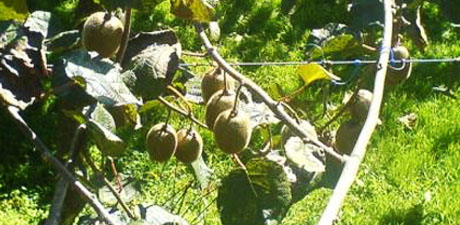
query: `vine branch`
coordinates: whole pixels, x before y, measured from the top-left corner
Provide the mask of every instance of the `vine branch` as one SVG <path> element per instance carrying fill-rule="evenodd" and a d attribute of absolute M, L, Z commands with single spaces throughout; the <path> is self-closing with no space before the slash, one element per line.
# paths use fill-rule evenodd
<path fill-rule="evenodd" d="M 211 56 L 214 61 L 216 61 L 219 66 L 231 76 L 253 92 L 255 94 L 260 97 L 265 104 L 269 107 L 272 112 L 276 114 L 279 119 L 291 129 L 294 133 L 298 135 L 303 139 L 316 145 L 321 148 L 329 154 L 336 158 L 342 162 L 346 161 L 346 157 L 342 156 L 334 151 L 331 147 L 327 146 L 320 141 L 314 138 L 310 135 L 297 124 L 295 119 L 289 116 L 284 110 L 282 106 L 279 102 L 275 101 L 261 88 L 255 83 L 236 70 L 222 58 L 222 56 L 217 52 L 216 48 L 212 45 L 207 36 L 201 24 L 196 23 L 195 26 L 197 32 L 202 41 L 204 46 L 207 50 L 209 56 Z"/>
<path fill-rule="evenodd" d="M 41 140 L 37 135 L 27 124 L 23 119 L 19 113 L 19 109 L 13 106 L 8 106 L 7 109 L 8 112 L 11 117 L 18 126 L 22 132 L 29 140 L 33 142 L 37 149 L 41 151 L 43 157 L 50 162 L 61 175 L 66 179 L 67 179 L 70 185 L 91 205 L 98 215 L 100 219 L 106 222 L 111 225 L 118 225 L 111 217 L 108 212 L 93 193 L 92 193 L 81 183 L 75 178 L 72 174 L 57 158 L 52 155 L 50 151 Z"/>
<path fill-rule="evenodd" d="M 377 66 L 378 68 L 374 84 L 373 97 L 367 117 L 367 118 L 352 152 L 346 162 L 340 177 L 327 206 L 322 215 L 318 225 L 331 225 L 337 218 L 338 213 L 342 203 L 349 189 L 353 183 L 359 170 L 359 166 L 363 159 L 366 152 L 366 147 L 375 128 L 378 122 L 379 112 L 381 105 L 383 95 L 385 78 L 391 49 L 393 17 L 392 12 L 392 0 L 384 0 L 384 9 L 385 17 L 383 38 L 381 51 Z"/>
<path fill-rule="evenodd" d="M 132 10 L 131 8 L 127 8 L 125 11 L 125 16 L 124 20 L 125 20 L 124 28 L 124 32 L 123 32 L 119 50 L 118 51 L 116 57 L 116 62 L 121 63 L 123 60 L 126 49 L 128 44 L 131 27 L 131 18 Z"/>

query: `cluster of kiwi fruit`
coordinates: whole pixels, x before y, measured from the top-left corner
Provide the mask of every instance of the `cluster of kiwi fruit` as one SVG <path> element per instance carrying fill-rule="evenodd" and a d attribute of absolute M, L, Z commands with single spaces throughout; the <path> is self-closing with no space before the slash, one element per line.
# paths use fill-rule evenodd
<path fill-rule="evenodd" d="M 82 42 L 85 48 L 90 51 L 94 51 L 98 52 L 101 57 L 107 58 L 113 56 L 117 51 L 120 45 L 124 29 L 123 23 L 119 19 L 108 12 L 97 12 L 90 15 L 85 22 L 83 26 L 82 35 Z"/>
<path fill-rule="evenodd" d="M 351 104 L 349 108 L 350 113 L 352 118 L 349 120 L 342 123 L 337 131 L 336 135 L 335 146 L 338 152 L 345 154 L 351 154 L 351 153 L 360 133 L 363 126 L 364 121 L 366 120 L 370 105 L 373 97 L 373 93 L 368 90 L 364 89 L 360 89 L 356 95 Z"/>
<path fill-rule="evenodd" d="M 232 90 L 236 82 L 230 77 L 225 75 L 221 69 L 218 68 L 204 75 L 201 85 L 202 96 L 206 105 L 206 125 L 213 131 L 216 142 L 219 148 L 226 153 L 231 154 L 235 154 L 240 152 L 246 148 L 249 143 L 252 133 L 252 129 L 249 116 L 243 111 L 236 109 L 235 105 L 237 104 L 238 99 L 237 94 Z"/>
<path fill-rule="evenodd" d="M 174 155 L 180 161 L 184 163 L 191 163 L 198 159 L 201 155 L 203 147 L 203 142 L 199 133 L 193 128 L 176 130 L 170 125 L 166 123 L 160 123 L 151 127 L 146 136 L 145 144 L 151 160 L 157 162 L 166 162 Z"/>

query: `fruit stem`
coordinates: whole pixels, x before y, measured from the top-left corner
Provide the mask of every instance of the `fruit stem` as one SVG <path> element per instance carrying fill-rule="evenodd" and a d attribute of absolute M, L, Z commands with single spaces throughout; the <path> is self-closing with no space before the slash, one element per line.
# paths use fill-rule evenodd
<path fill-rule="evenodd" d="M 177 97 L 183 101 L 185 103 L 187 110 L 190 115 L 193 115 L 192 107 L 189 102 L 177 89 L 170 85 L 168 85 L 167 88 L 169 90 Z"/>
<path fill-rule="evenodd" d="M 128 43 L 130 34 L 131 24 L 131 18 L 132 10 L 131 8 L 127 8 L 125 11 L 125 16 L 124 30 L 121 41 L 119 50 L 118 51 L 116 57 L 116 62 L 120 63 L 121 64 L 123 60 L 124 56 Z"/>
<path fill-rule="evenodd" d="M 237 114 L 237 106 L 239 98 L 239 95 L 243 86 L 243 82 L 242 84 L 241 82 L 236 92 L 234 104 L 231 112 L 231 117 L 235 117 Z"/>
<path fill-rule="evenodd" d="M 288 111 L 292 113 L 294 116 L 295 121 L 296 119 L 297 124 L 300 124 L 300 118 L 293 108 L 285 102 L 284 101 L 280 101 L 280 104 L 287 109 L 288 109 Z"/>

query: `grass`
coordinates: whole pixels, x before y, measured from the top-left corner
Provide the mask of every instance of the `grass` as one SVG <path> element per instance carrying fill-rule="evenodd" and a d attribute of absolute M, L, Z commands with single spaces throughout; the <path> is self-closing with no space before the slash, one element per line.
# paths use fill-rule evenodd
<path fill-rule="evenodd" d="M 459 94 L 458 84 L 459 66 L 451 64 L 419 64 L 414 66 L 412 77 L 403 84 L 396 87 L 387 88 L 380 117 L 383 122 L 373 136 L 357 179 L 345 201 L 338 224 L 456 224 L 460 219 L 460 201 L 457 197 L 460 193 L 460 148 L 459 99 L 454 99 L 433 91 L 431 87 L 443 85 L 451 87 L 455 95 Z M 304 50 L 310 29 L 331 21 L 348 22 L 349 18 L 343 12 L 329 11 L 340 6 L 328 8 L 326 3 L 315 1 L 330 14 L 337 13 L 332 17 L 326 16 L 311 18 L 299 15 L 315 15 L 311 9 L 303 8 L 291 16 L 286 16 L 280 12 L 281 1 L 251 0 L 236 0 L 233 4 L 229 1 L 222 1 L 223 6 L 218 11 L 218 15 L 225 16 L 220 21 L 222 36 L 217 43 L 223 56 L 231 61 L 292 61 L 305 59 Z M 43 165 L 38 155 L 16 130 L 10 131 L 13 124 L 8 121 L 0 124 L 2 152 L 7 157 L 2 157 L 0 167 L 0 224 L 37 224 L 46 216 L 56 178 L 51 168 Z M 142 116 L 147 120 L 143 129 L 136 134 L 129 143 L 130 153 L 118 160 L 119 169 L 124 173 L 133 177 L 141 183 L 141 194 L 130 205 L 145 202 L 162 205 L 183 216 L 190 221 L 195 219 L 198 213 L 216 197 L 215 190 L 203 197 L 208 191 L 201 192 L 193 188 L 180 200 L 185 187 L 194 179 L 185 166 L 174 159 L 165 164 L 156 164 L 149 161 L 143 145 L 143 136 L 150 126 L 166 119 L 166 109 L 158 107 Z M 440 58 L 460 55 L 460 32 L 451 28 L 442 18 L 437 7 L 430 3 L 425 6 L 425 19 L 431 44 L 424 52 L 417 51 L 410 41 L 404 42 L 417 58 Z M 168 2 L 160 4 L 153 12 L 134 12 L 133 31 L 150 31 L 162 28 L 171 27 L 176 30 L 184 49 L 191 51 L 203 51 L 192 26 L 170 15 Z M 281 84 L 284 92 L 289 93 L 303 85 L 293 67 L 245 67 L 240 70 L 265 89 L 269 91 L 273 83 Z M 328 188 L 319 188 L 291 207 L 283 225 L 316 224 L 331 192 Z M 235 166 L 231 160 L 217 149 L 211 132 L 201 129 L 208 164 L 213 168 L 217 177 L 223 177 Z M 325 85 L 320 82 L 313 85 L 294 101 L 309 118 L 320 113 L 321 103 L 314 100 L 321 98 L 321 90 Z M 55 122 L 41 128 L 39 122 L 44 115 L 46 121 L 56 121 L 55 116 L 37 106 L 25 116 L 52 147 L 54 133 L 50 132 L 56 126 Z M 217 207 L 211 203 L 204 218 L 207 224 L 220 224 Z M 415 113 L 418 119 L 414 128 L 408 129 L 396 119 L 409 113 Z M 337 105 L 347 87 L 332 87 L 331 100 Z M 171 121 L 176 128 L 189 125 L 180 116 Z M 203 118 L 205 110 L 201 107 L 195 107 L 196 117 Z M 348 67 L 333 70 L 341 76 L 347 76 Z M 208 68 L 193 68 L 195 73 L 202 74 Z M 185 57 L 187 63 L 201 60 Z M 318 119 L 315 123 L 322 124 L 325 119 Z M 334 123 L 331 129 L 336 129 L 340 124 Z M 66 8 L 70 1 L 62 1 Z M 212 184 L 211 190 L 215 189 L 217 184 Z M 256 144 L 261 140 L 252 140 Z M 35 115 L 36 111 L 43 113 Z"/>

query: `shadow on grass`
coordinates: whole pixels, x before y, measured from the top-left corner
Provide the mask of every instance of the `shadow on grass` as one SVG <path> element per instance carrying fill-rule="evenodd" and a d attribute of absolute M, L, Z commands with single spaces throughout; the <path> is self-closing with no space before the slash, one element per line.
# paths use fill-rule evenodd
<path fill-rule="evenodd" d="M 435 158 L 435 160 L 439 160 L 445 157 L 449 152 L 448 148 L 450 144 L 454 143 L 458 143 L 459 141 L 456 137 L 460 137 L 460 128 L 456 127 L 455 126 L 454 130 L 443 130 L 441 131 L 445 131 L 441 134 L 439 136 L 434 142 L 433 146 L 430 151 L 434 154 Z"/>
<path fill-rule="evenodd" d="M 395 224 L 414 225 L 422 224 L 421 223 L 423 219 L 423 211 L 424 209 L 422 204 L 417 204 L 412 207 L 404 210 L 395 209 L 391 209 L 390 212 L 382 216 L 379 222 L 380 225 L 391 225 Z"/>

